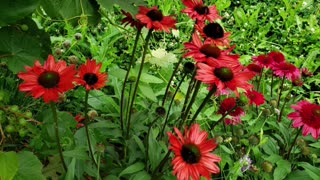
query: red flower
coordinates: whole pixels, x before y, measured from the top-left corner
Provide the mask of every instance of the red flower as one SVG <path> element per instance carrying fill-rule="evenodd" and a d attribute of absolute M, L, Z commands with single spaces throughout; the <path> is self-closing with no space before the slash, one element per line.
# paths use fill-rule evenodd
<path fill-rule="evenodd" d="M 260 65 L 253 63 L 252 63 L 248 65 L 245 70 L 248 71 L 250 71 L 256 74 L 257 76 L 257 74 L 260 75 L 262 73 L 263 67 Z"/>
<path fill-rule="evenodd" d="M 143 24 L 138 20 L 133 18 L 131 14 L 128 12 L 126 12 L 122 10 L 121 11 L 126 17 L 121 21 L 125 26 L 130 25 L 132 27 L 134 27 L 138 29 L 139 30 L 141 30 L 144 25 L 145 24 Z"/>
<path fill-rule="evenodd" d="M 199 69 L 197 71 L 196 79 L 201 81 L 206 84 L 210 85 L 209 89 L 216 85 L 219 91 L 223 91 L 223 90 L 228 88 L 234 92 L 238 97 L 239 95 L 238 90 L 236 89 L 241 88 L 245 90 L 249 90 L 254 87 L 248 82 L 248 81 L 252 79 L 254 77 L 254 73 L 250 72 L 245 72 L 241 71 L 241 67 L 234 68 L 223 66 L 215 67 L 202 63 L 198 63 L 197 65 Z"/>
<path fill-rule="evenodd" d="M 310 71 L 309 70 L 308 68 L 302 68 L 301 71 L 303 77 L 312 77 L 313 75 L 314 74 Z"/>
<path fill-rule="evenodd" d="M 222 18 L 219 15 L 219 13 L 215 5 L 209 7 L 204 5 L 202 1 L 203 0 L 183 0 L 182 2 L 187 8 L 181 11 L 182 12 L 187 14 L 192 20 L 202 21 L 208 20 L 210 23 Z"/>
<path fill-rule="evenodd" d="M 139 6 L 139 12 L 136 16 L 137 19 L 142 23 L 147 25 L 145 26 L 149 29 L 153 29 L 157 31 L 164 31 L 170 33 L 169 27 L 170 28 L 175 28 L 175 26 L 176 20 L 175 20 L 170 16 L 163 16 L 162 12 L 156 7 L 148 8 L 141 6 Z"/>
<path fill-rule="evenodd" d="M 272 60 L 274 59 L 267 55 L 258 55 L 260 56 L 255 56 L 251 58 L 257 63 L 257 64 L 262 66 L 266 68 L 272 67 L 270 66 L 273 65 L 274 61 Z"/>
<path fill-rule="evenodd" d="M 239 59 L 238 61 L 239 57 L 238 55 L 229 55 L 229 54 L 235 47 L 235 46 L 227 50 L 221 50 L 220 48 L 213 44 L 207 43 L 204 44 L 196 33 L 194 33 L 192 37 L 193 37 L 192 42 L 184 43 L 185 49 L 190 51 L 183 56 L 186 57 L 192 57 L 194 58 L 196 62 L 204 62 L 208 64 L 212 63 L 217 64 L 212 61 L 214 61 L 222 65 L 235 66 L 240 66 Z"/>
<path fill-rule="evenodd" d="M 107 74 L 105 73 L 101 73 L 100 70 L 102 65 L 101 63 L 97 64 L 96 65 L 96 60 L 93 60 L 87 59 L 86 64 L 81 65 L 79 68 L 79 72 L 78 74 L 79 78 L 76 79 L 76 82 L 81 85 L 82 85 L 87 89 L 85 90 L 100 89 L 106 85 L 107 79 Z"/>
<path fill-rule="evenodd" d="M 197 30 L 204 39 L 205 37 L 205 43 L 213 44 L 217 46 L 228 47 L 229 47 L 230 41 L 229 36 L 232 34 L 229 32 L 224 32 L 224 31 L 221 25 L 217 23 L 212 23 L 206 24 L 202 22 L 199 23 L 195 25 L 195 26 Z"/>
<path fill-rule="evenodd" d="M 75 119 L 78 123 L 76 127 L 76 128 L 80 128 L 86 126 L 82 123 L 81 122 L 85 120 L 85 118 L 79 114 L 79 115 L 76 116 Z"/>
<path fill-rule="evenodd" d="M 59 94 L 63 93 L 69 90 L 74 88 L 72 81 L 74 80 L 74 76 L 76 72 L 73 65 L 68 67 L 65 61 L 59 60 L 56 64 L 53 55 L 49 55 L 47 60 L 43 67 L 38 60 L 35 62 L 33 67 L 26 66 L 25 68 L 28 72 L 20 72 L 17 76 L 25 81 L 19 86 L 19 90 L 23 92 L 28 92 L 36 99 L 42 96 L 46 104 L 51 101 L 58 102 L 59 98 Z"/>
<path fill-rule="evenodd" d="M 283 63 L 275 64 L 272 68 L 273 72 L 276 76 L 283 77 L 285 76 L 288 80 L 292 80 L 294 78 L 299 78 L 301 77 L 300 72 L 298 68 L 292 64 L 287 62 L 281 62 Z"/>
<path fill-rule="evenodd" d="M 303 136 L 310 134 L 312 135 L 314 139 L 318 139 L 318 138 L 320 134 L 320 106 L 316 104 L 313 104 L 307 101 L 301 101 L 296 104 L 298 105 L 292 105 L 291 107 L 296 111 L 291 113 L 288 116 L 289 119 L 293 120 L 293 122 L 292 126 L 295 128 L 300 128 L 302 125 L 302 132 Z"/>
<path fill-rule="evenodd" d="M 199 180 L 201 175 L 207 179 L 211 179 L 211 173 L 218 174 L 220 171 L 219 167 L 214 163 L 220 162 L 221 158 L 216 155 L 209 153 L 217 147 L 214 139 L 207 140 L 208 136 L 207 132 L 201 130 L 199 124 L 195 124 L 189 129 L 185 128 L 184 137 L 181 133 L 176 127 L 174 129 L 177 135 L 177 137 L 170 132 L 167 133 L 169 137 L 170 147 L 168 148 L 174 152 L 175 156 L 172 162 L 174 171 L 172 172 L 177 176 L 178 180 L 189 180 L 191 176 L 192 180 Z"/>
<path fill-rule="evenodd" d="M 274 63 L 278 63 L 285 62 L 285 58 L 283 54 L 280 52 L 271 52 L 267 55 L 271 58 L 272 58 Z"/>
<path fill-rule="evenodd" d="M 240 117 L 244 115 L 245 114 L 243 109 L 240 107 L 235 107 L 237 106 L 236 99 L 233 97 L 228 98 L 224 99 L 220 105 L 219 109 L 217 113 L 223 115 L 228 115 L 232 116 L 229 118 L 225 118 L 225 123 L 228 125 L 233 124 L 231 125 L 236 125 L 241 123 L 241 121 Z"/>
<path fill-rule="evenodd" d="M 249 90 L 251 91 L 248 91 L 245 93 L 249 100 L 250 100 L 249 104 L 251 105 L 254 104 L 258 106 L 259 106 L 265 103 L 265 99 L 263 95 L 264 94 L 262 94 L 258 92 L 253 90 L 254 91 Z"/>
<path fill-rule="evenodd" d="M 299 77 L 293 77 L 292 80 L 292 84 L 295 86 L 302 86 L 303 84 L 303 82 L 301 78 Z"/>

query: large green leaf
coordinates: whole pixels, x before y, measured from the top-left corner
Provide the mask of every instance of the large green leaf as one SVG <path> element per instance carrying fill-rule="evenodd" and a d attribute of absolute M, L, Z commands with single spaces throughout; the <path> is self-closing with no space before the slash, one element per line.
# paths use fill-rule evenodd
<path fill-rule="evenodd" d="M 131 165 L 122 171 L 119 175 L 119 177 L 123 176 L 124 175 L 135 173 L 140 171 L 144 169 L 145 165 L 145 164 L 141 162 L 137 162 L 137 163 Z"/>
<path fill-rule="evenodd" d="M 0 3 L 1 10 L 0 13 L 0 27 L 9 24 L 13 23 L 20 19 L 21 19 L 26 16 L 31 14 L 38 6 L 39 2 L 39 0 L 1 0 Z"/>
<path fill-rule="evenodd" d="M 116 4 L 120 6 L 120 8 L 126 11 L 131 13 L 133 15 L 137 14 L 138 10 L 138 7 L 136 6 L 142 6 L 146 5 L 146 1 L 145 3 L 144 0 L 125 0 L 127 1 L 121 0 L 97 0 L 97 1 L 100 5 L 101 6 L 108 10 L 112 10 L 113 5 Z"/>
<path fill-rule="evenodd" d="M 88 102 L 89 105 L 98 110 L 100 110 L 104 112 L 113 113 L 117 113 L 121 110 L 119 110 L 119 106 L 117 104 L 110 96 L 108 96 L 104 93 L 100 91 L 90 91 Z"/>
<path fill-rule="evenodd" d="M 18 153 L 19 167 L 19 168 L 18 172 L 14 178 L 14 180 L 40 180 L 45 179 L 41 172 L 42 168 L 42 164 L 36 156 L 31 152 L 23 151 L 25 152 L 22 152 Z"/>
<path fill-rule="evenodd" d="M 35 60 L 43 61 L 44 57 L 40 56 L 46 53 L 48 48 L 44 48 L 44 43 L 50 43 L 48 36 L 42 31 L 35 31 L 38 33 L 31 33 L 23 32 L 17 28 L 11 27 L 6 27 L 1 29 L 0 30 L 0 39 L 1 37 L 0 46 L 0 61 L 5 61 L 8 65 L 9 69 L 15 73 L 17 73 L 24 70 L 24 66 L 32 66 Z M 46 35 L 48 37 L 42 37 Z"/>
<path fill-rule="evenodd" d="M 90 0 L 43 0 L 45 1 L 41 1 L 41 4 L 46 13 L 52 18 L 54 19 L 63 20 L 69 21 L 71 24 L 76 25 L 79 23 L 84 23 L 88 22 L 88 23 L 93 25 L 98 23 L 100 16 L 98 12 L 98 5 L 96 1 Z"/>
<path fill-rule="evenodd" d="M 14 152 L 0 152 L 0 179 L 6 180 L 10 180 L 14 177 L 18 170 L 19 165 L 18 164 L 18 158 L 16 153 Z"/>
<path fill-rule="evenodd" d="M 311 178 L 314 180 L 318 180 L 320 176 L 320 168 L 312 166 L 312 165 L 306 162 L 299 162 L 297 165 L 304 168 L 307 173 L 310 177 Z"/>

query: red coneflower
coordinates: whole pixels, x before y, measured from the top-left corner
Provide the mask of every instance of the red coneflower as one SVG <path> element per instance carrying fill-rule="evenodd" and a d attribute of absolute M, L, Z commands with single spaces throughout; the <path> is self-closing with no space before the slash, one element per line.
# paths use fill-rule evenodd
<path fill-rule="evenodd" d="M 239 124 L 242 122 L 240 118 L 242 116 L 245 114 L 243 108 L 237 106 L 236 98 L 232 97 L 231 97 L 224 99 L 221 103 L 219 109 L 217 113 L 223 115 L 229 115 L 230 118 L 225 118 L 225 120 L 224 120 L 227 125 L 231 125 L 229 124 L 235 125 Z"/>
<path fill-rule="evenodd" d="M 47 60 L 43 67 L 38 60 L 35 62 L 33 67 L 26 66 L 25 68 L 28 72 L 22 72 L 18 73 L 18 77 L 25 81 L 19 86 L 19 90 L 23 92 L 28 92 L 36 99 L 42 96 L 46 104 L 52 101 L 57 103 L 59 99 L 59 95 L 69 90 L 74 88 L 72 81 L 74 80 L 74 76 L 76 72 L 73 65 L 67 67 L 66 61 L 59 60 L 56 64 L 53 55 L 49 55 Z"/>
<path fill-rule="evenodd" d="M 278 63 L 285 62 L 285 58 L 283 54 L 280 52 L 273 52 L 275 51 L 271 52 L 267 55 L 271 58 L 272 58 L 274 63 Z"/>
<path fill-rule="evenodd" d="M 220 162 L 221 158 L 216 155 L 209 153 L 214 150 L 217 146 L 214 139 L 208 140 L 208 133 L 204 131 L 201 131 L 199 124 L 193 124 L 190 129 L 186 128 L 185 127 L 184 136 L 181 133 L 176 127 L 174 129 L 177 135 L 177 137 L 170 132 L 167 133 L 169 137 L 170 147 L 168 148 L 174 152 L 175 156 L 172 162 L 173 166 L 173 173 L 177 176 L 178 180 L 188 180 L 191 178 L 194 180 L 199 180 L 201 175 L 207 179 L 211 179 L 211 173 L 218 174 L 220 171 L 219 167 L 214 163 Z"/>
<path fill-rule="evenodd" d="M 235 46 L 229 49 L 225 50 L 221 50 L 220 48 L 213 44 L 207 43 L 203 43 L 200 39 L 199 37 L 195 32 L 192 36 L 192 42 L 190 42 L 184 43 L 185 49 L 190 51 L 183 56 L 186 57 L 192 57 L 194 58 L 196 62 L 204 62 L 208 64 L 212 63 L 214 61 L 222 65 L 226 64 L 230 66 L 240 66 L 239 59 L 238 61 L 239 57 L 238 55 L 229 55 L 229 54 L 235 47 Z"/>
<path fill-rule="evenodd" d="M 302 81 L 301 77 L 295 77 L 295 75 L 292 79 L 292 84 L 295 86 L 302 86 L 303 85 L 303 81 Z"/>
<path fill-rule="evenodd" d="M 202 37 L 206 39 L 205 42 L 206 43 L 213 44 L 217 46 L 228 47 L 229 47 L 230 41 L 229 36 L 232 34 L 229 32 L 224 32 L 223 28 L 222 27 L 219 23 L 212 23 L 206 24 L 202 22 L 196 24 L 195 27 Z"/>
<path fill-rule="evenodd" d="M 249 90 L 254 87 L 248 81 L 252 79 L 254 77 L 254 73 L 250 72 L 246 72 L 242 71 L 241 67 L 235 67 L 237 68 L 224 66 L 215 67 L 202 63 L 198 63 L 197 65 L 199 69 L 197 69 L 197 72 L 196 79 L 199 80 L 204 83 L 209 85 L 209 89 L 215 85 L 215 87 L 216 85 L 218 90 L 222 91 L 227 88 L 233 91 L 238 97 L 239 95 L 238 90 L 236 89 L 241 88 L 245 90 Z"/>
<path fill-rule="evenodd" d="M 183 3 L 187 8 L 181 11 L 182 13 L 186 13 L 192 20 L 196 20 L 199 22 L 207 20 L 210 22 L 213 22 L 221 18 L 219 15 L 219 13 L 215 5 L 209 7 L 204 5 L 203 1 L 201 0 L 182 0 Z"/>
<path fill-rule="evenodd" d="M 253 63 L 252 63 L 248 65 L 245 70 L 248 71 L 250 71 L 256 74 L 256 75 L 260 75 L 262 73 L 263 67 L 260 65 Z"/>
<path fill-rule="evenodd" d="M 310 134 L 312 135 L 314 139 L 318 139 L 318 138 L 320 134 L 320 106 L 316 104 L 313 104 L 307 101 L 301 101 L 296 104 L 297 105 L 293 105 L 290 107 L 296 111 L 291 113 L 288 116 L 289 119 L 293 120 L 293 122 L 292 126 L 295 128 L 300 128 L 302 125 L 302 132 L 303 136 Z"/>
<path fill-rule="evenodd" d="M 168 28 L 175 28 L 175 26 L 176 20 L 175 20 L 170 16 L 164 16 L 160 10 L 159 11 L 157 7 L 148 8 L 143 6 L 139 6 L 139 12 L 136 16 L 137 19 L 142 23 L 147 25 L 145 26 L 149 29 L 153 29 L 156 31 L 164 31 L 170 33 L 170 29 Z"/>
<path fill-rule="evenodd" d="M 85 126 L 83 123 L 80 123 L 85 120 L 85 118 L 79 114 L 79 116 L 78 114 L 75 118 L 76 122 L 77 120 L 77 124 L 76 128 L 78 129 Z"/>
<path fill-rule="evenodd" d="M 272 58 L 270 56 L 266 55 L 258 55 L 260 56 L 256 56 L 252 57 L 253 61 L 255 61 L 257 64 L 263 66 L 261 67 L 269 68 L 274 63 Z"/>
<path fill-rule="evenodd" d="M 249 100 L 250 100 L 249 104 L 251 105 L 254 104 L 258 106 L 259 106 L 265 103 L 265 99 L 263 95 L 263 94 L 260 93 L 254 90 L 250 91 L 252 90 L 248 91 L 245 93 Z"/>
<path fill-rule="evenodd" d="M 302 76 L 305 77 L 312 77 L 313 75 L 313 73 L 307 68 L 302 68 L 301 71 Z"/>
<path fill-rule="evenodd" d="M 134 27 L 138 29 L 139 30 L 141 30 L 144 25 L 143 23 L 142 23 L 138 20 L 133 18 L 131 14 L 128 12 L 124 12 L 126 11 L 121 10 L 122 14 L 124 14 L 126 17 L 121 21 L 125 26 L 130 25 L 132 27 Z"/>
<path fill-rule="evenodd" d="M 107 74 L 105 73 L 101 73 L 100 70 L 102 65 L 101 63 L 97 64 L 96 65 L 96 60 L 93 60 L 87 59 L 86 64 L 81 65 L 79 68 L 79 74 L 78 72 L 79 79 L 78 77 L 75 81 L 86 88 L 86 90 L 99 89 L 100 89 L 106 85 L 107 79 Z"/>
<path fill-rule="evenodd" d="M 273 74 L 280 77 L 284 77 L 285 76 L 288 80 L 292 80 L 293 77 L 298 78 L 300 78 L 301 77 L 300 72 L 298 68 L 292 64 L 288 62 L 281 62 L 283 63 L 279 63 L 272 66 Z"/>

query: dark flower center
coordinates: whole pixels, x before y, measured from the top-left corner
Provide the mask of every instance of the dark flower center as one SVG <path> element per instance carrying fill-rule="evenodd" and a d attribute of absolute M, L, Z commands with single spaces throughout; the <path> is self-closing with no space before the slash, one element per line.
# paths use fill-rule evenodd
<path fill-rule="evenodd" d="M 232 80 L 233 78 L 233 74 L 232 70 L 226 67 L 221 67 L 223 68 L 216 68 L 214 71 L 214 75 L 219 78 L 222 82 L 227 82 Z"/>
<path fill-rule="evenodd" d="M 213 45 L 209 44 L 205 44 L 200 48 L 200 52 L 201 52 L 207 56 L 208 57 L 212 57 L 217 59 L 220 55 L 221 54 L 221 50 L 217 47 Z"/>
<path fill-rule="evenodd" d="M 161 21 L 163 19 L 163 15 L 161 11 L 157 10 L 153 10 L 149 11 L 146 15 L 153 21 Z"/>
<path fill-rule="evenodd" d="M 195 65 L 191 62 L 186 62 L 184 65 L 184 72 L 187 73 L 192 73 L 194 71 L 195 67 Z"/>
<path fill-rule="evenodd" d="M 211 38 L 214 39 L 222 38 L 224 36 L 224 32 L 222 27 L 217 23 L 211 23 L 207 25 L 203 28 L 203 32 L 207 35 L 206 36 Z"/>
<path fill-rule="evenodd" d="M 53 88 L 57 86 L 60 80 L 60 78 L 59 73 L 58 73 L 54 71 L 47 71 L 42 73 L 41 73 L 38 79 L 38 83 L 44 87 L 47 88 Z"/>
<path fill-rule="evenodd" d="M 189 164 L 194 164 L 199 162 L 201 157 L 200 151 L 196 145 L 190 144 L 186 144 L 188 145 L 183 145 L 181 151 L 181 155 L 184 161 Z"/>
<path fill-rule="evenodd" d="M 312 109 L 312 114 L 315 116 L 320 117 L 320 109 L 314 109 L 313 111 Z"/>
<path fill-rule="evenodd" d="M 209 12 L 209 8 L 206 6 L 199 5 L 195 7 L 194 8 L 194 9 L 198 14 L 203 15 L 210 13 Z"/>
<path fill-rule="evenodd" d="M 83 79 L 85 80 L 88 85 L 95 85 L 93 84 L 97 83 L 98 79 L 97 75 L 93 73 L 87 73 L 85 74 Z"/>

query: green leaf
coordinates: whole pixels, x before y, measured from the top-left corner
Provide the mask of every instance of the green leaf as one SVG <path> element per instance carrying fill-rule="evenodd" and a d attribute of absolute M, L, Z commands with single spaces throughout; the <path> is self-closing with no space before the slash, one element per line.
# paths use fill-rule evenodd
<path fill-rule="evenodd" d="M 101 91 L 95 90 L 91 90 L 89 94 L 88 104 L 94 108 L 95 109 L 103 111 L 101 112 L 114 113 L 119 113 L 119 107 L 115 101 L 111 97 L 106 95 L 106 94 Z"/>
<path fill-rule="evenodd" d="M 316 142 L 316 143 L 309 144 L 310 146 L 320 149 L 320 142 Z"/>
<path fill-rule="evenodd" d="M 15 176 L 18 171 L 19 166 L 18 161 L 18 157 L 16 153 L 14 152 L 0 152 L 0 179 L 7 180 L 11 180 Z"/>
<path fill-rule="evenodd" d="M 157 77 L 146 73 L 142 73 L 140 81 L 141 80 L 142 82 L 149 83 L 158 83 L 156 84 L 160 83 L 163 83 L 163 79 L 162 81 L 161 79 Z"/>
<path fill-rule="evenodd" d="M 122 171 L 119 175 L 119 177 L 123 176 L 124 175 L 130 174 L 143 170 L 145 166 L 144 163 L 140 162 L 138 162 L 136 163 L 131 165 Z"/>
<path fill-rule="evenodd" d="M 73 180 L 75 176 L 75 166 L 76 160 L 74 157 L 68 167 L 68 170 L 66 175 L 65 180 Z"/>
<path fill-rule="evenodd" d="M 133 135 L 133 138 L 137 144 L 144 155 L 145 155 L 145 148 L 143 143 L 139 137 L 135 135 Z"/>
<path fill-rule="evenodd" d="M 145 171 L 141 171 L 137 173 L 130 178 L 130 180 L 151 180 L 151 178 L 150 174 L 149 174 Z"/>
<path fill-rule="evenodd" d="M 20 19 L 24 18 L 25 16 L 29 15 L 38 7 L 39 1 L 40 0 L 1 0 L 0 3 L 1 10 L 0 13 L 0 27 L 9 24 L 13 23 Z"/>
<path fill-rule="evenodd" d="M 277 165 L 276 169 L 274 171 L 274 179 L 277 180 L 281 180 L 285 178 L 291 171 L 291 165 L 289 161 L 285 160 L 281 160 L 276 163 Z"/>
<path fill-rule="evenodd" d="M 90 158 L 88 157 L 86 147 L 76 147 L 74 150 L 66 151 L 63 152 L 63 155 L 66 157 L 70 157 L 78 159 L 86 160 Z"/>
<path fill-rule="evenodd" d="M 114 4 L 118 4 L 122 10 L 123 9 L 125 11 L 130 12 L 133 16 L 137 14 L 138 10 L 138 7 L 136 6 L 145 6 L 147 3 L 142 0 L 125 0 L 127 1 L 119 0 L 97 0 L 97 1 L 100 5 L 101 6 L 108 10 L 112 10 L 112 8 Z"/>
<path fill-rule="evenodd" d="M 229 0 L 217 0 L 215 4 L 218 10 L 221 11 L 222 11 L 227 8 L 231 5 L 231 1 Z"/>
<path fill-rule="evenodd" d="M 308 173 L 304 170 L 305 171 L 297 170 L 292 172 L 286 177 L 286 180 L 298 180 L 305 179 L 305 180 L 309 179 L 309 177 Z"/>
<path fill-rule="evenodd" d="M 89 0 L 44 0 L 46 1 L 41 1 L 41 5 L 45 11 L 51 18 L 60 20 L 64 20 L 68 21 L 73 25 L 77 25 L 78 23 L 83 24 L 89 23 L 89 24 L 93 25 L 97 24 L 100 18 L 100 16 L 98 12 L 99 7 L 97 3 L 95 1 Z"/>
<path fill-rule="evenodd" d="M 155 94 L 153 90 L 150 86 L 149 84 L 145 83 L 139 83 L 139 87 L 138 85 L 140 91 L 140 95 L 141 95 L 148 98 L 149 99 L 153 101 L 157 101 L 156 95 Z"/>
<path fill-rule="evenodd" d="M 15 73 L 22 71 L 25 71 L 24 66 L 32 66 L 36 60 L 40 60 L 42 63 L 42 59 L 41 55 L 43 51 L 42 43 L 49 43 L 47 42 L 41 42 L 41 38 L 38 38 L 34 36 L 24 33 L 13 27 L 6 27 L 1 29 L 0 30 L 0 39 L 1 37 L 0 46 L 0 60 L 6 62 L 8 65 L 9 69 Z"/>
<path fill-rule="evenodd" d="M 14 180 L 41 180 L 43 179 L 44 180 L 45 178 L 42 173 L 42 164 L 36 156 L 31 152 L 24 151 L 19 153 L 18 154 L 19 164 L 19 168 L 18 172 L 14 178 Z"/>
<path fill-rule="evenodd" d="M 314 180 L 318 180 L 320 176 L 320 168 L 315 167 L 310 164 L 306 162 L 300 162 L 298 163 L 297 164 L 297 165 L 304 168 L 310 177 L 311 178 Z"/>

